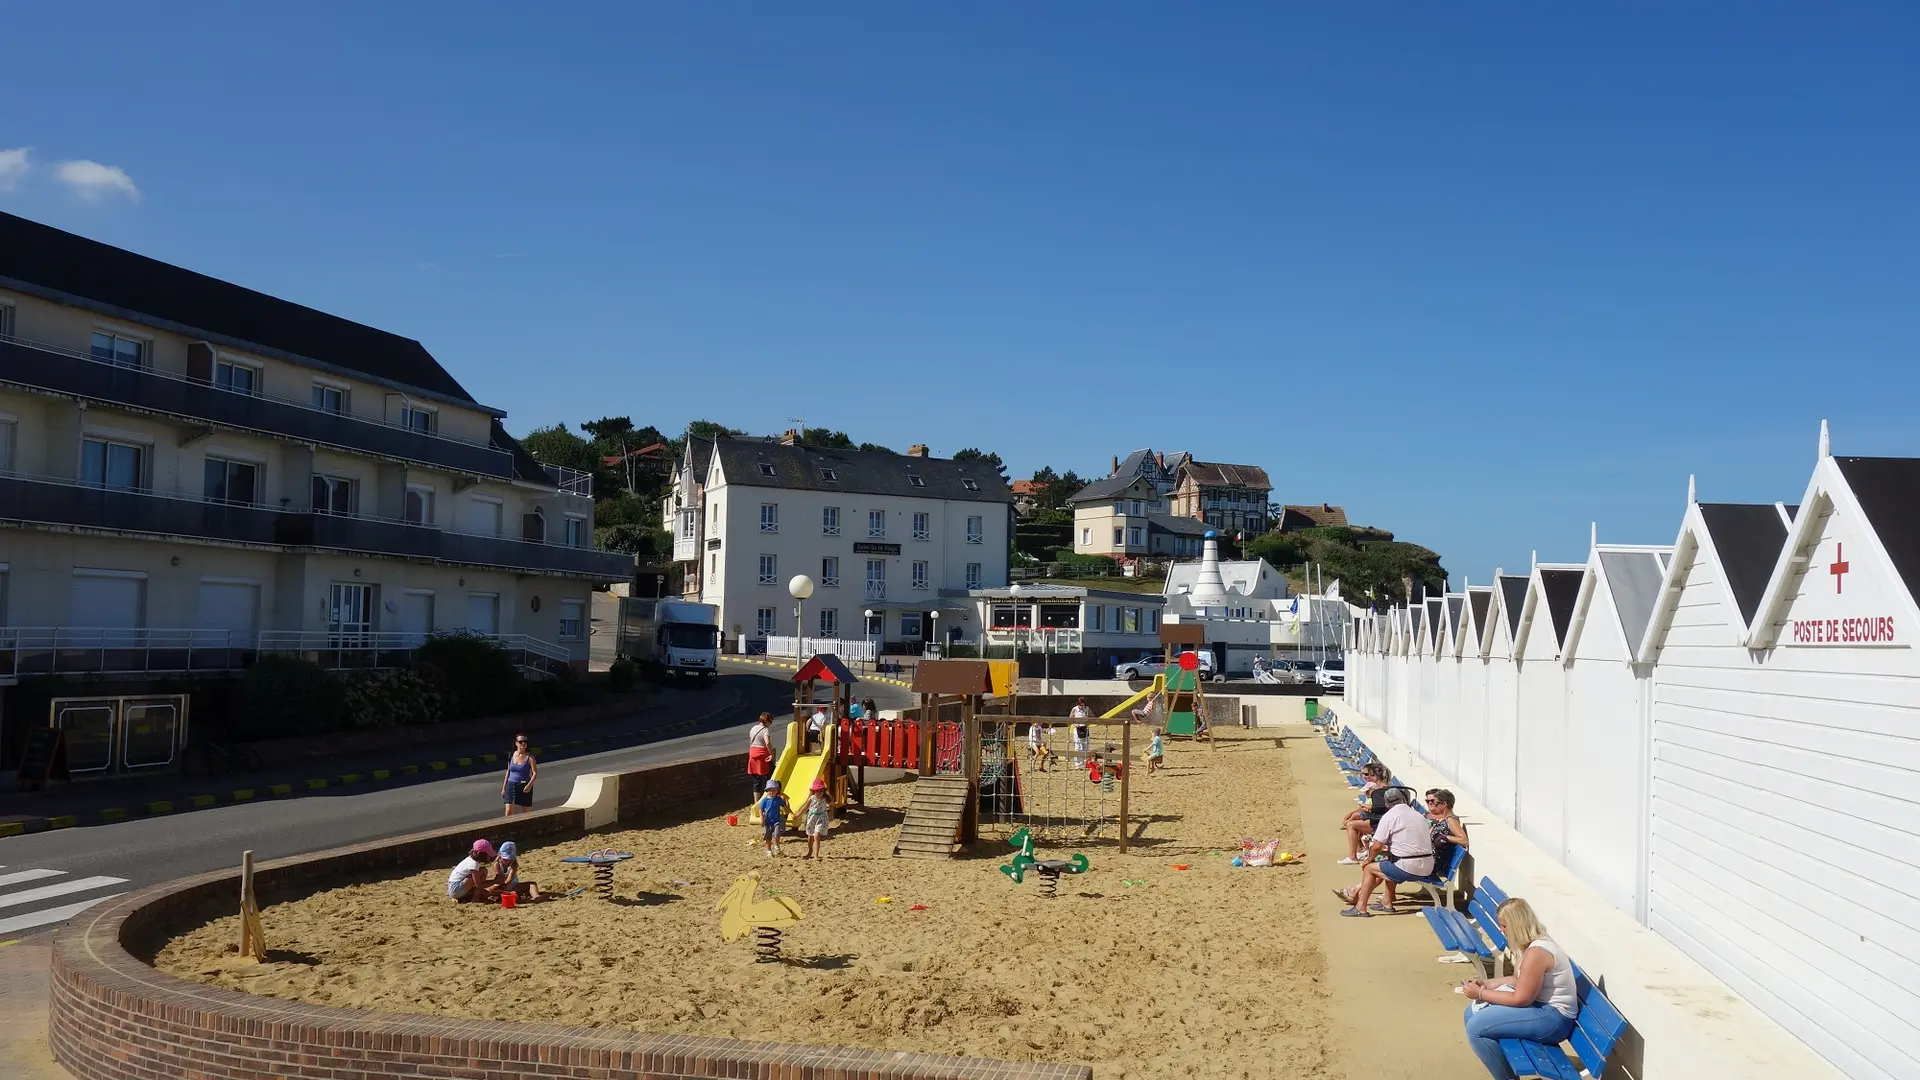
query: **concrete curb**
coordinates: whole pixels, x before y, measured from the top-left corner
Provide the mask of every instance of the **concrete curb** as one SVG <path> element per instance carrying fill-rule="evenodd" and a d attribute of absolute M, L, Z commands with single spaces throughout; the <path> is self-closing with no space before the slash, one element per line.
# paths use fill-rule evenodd
<path fill-rule="evenodd" d="M 346 773 L 260 787 L 247 787 L 99 810 L 77 815 L 18 818 L 0 823 L 0 838 L 77 827 L 109 824 L 134 818 L 168 816 L 202 809 L 260 801 L 304 793 L 343 788 L 429 772 L 453 775 L 499 765 L 505 755 L 488 754 L 397 765 L 358 773 Z M 536 758 L 550 751 L 569 750 L 612 743 L 641 734 L 671 736 L 687 732 L 741 706 L 739 692 L 729 691 L 730 700 L 727 704 L 669 724 L 531 747 Z"/>
<path fill-rule="evenodd" d="M 799 669 L 796 664 L 789 664 L 783 661 L 773 661 L 754 658 L 731 656 L 723 656 L 719 659 L 724 663 L 743 664 L 776 669 L 789 674 Z M 909 681 L 882 675 L 859 674 L 860 681 L 872 681 L 910 690 L 913 686 Z"/>

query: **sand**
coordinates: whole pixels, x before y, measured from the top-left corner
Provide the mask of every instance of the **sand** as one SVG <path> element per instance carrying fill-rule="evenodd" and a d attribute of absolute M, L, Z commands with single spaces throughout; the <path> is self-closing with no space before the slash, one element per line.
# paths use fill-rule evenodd
<path fill-rule="evenodd" d="M 1160 775 L 1135 774 L 1132 808 L 1147 821 L 1124 856 L 1111 839 L 1047 846 L 1042 856 L 1086 852 L 1092 865 L 1047 901 L 998 872 L 1011 849 L 996 840 L 948 861 L 891 858 L 895 828 L 911 787 L 906 783 L 870 786 L 867 811 L 837 821 L 823 861 L 807 861 L 797 838 L 777 860 L 764 857 L 749 826 L 728 827 L 718 803 L 685 818 L 522 854 L 525 873 L 551 892 L 589 883 L 588 868 L 559 863 L 560 856 L 603 846 L 636 854 L 619 869 L 616 902 L 584 897 L 510 909 L 455 905 L 444 897 L 445 867 L 397 880 L 337 888 L 263 912 L 268 944 L 309 961 L 223 969 L 238 929 L 225 918 L 169 943 L 155 963 L 171 973 L 241 990 L 324 1005 L 1003 1058 L 1091 1063 L 1103 1079 L 1189 1076 L 1336 1077 L 1368 1073 L 1360 1016 L 1337 1020 L 1321 938 L 1332 899 L 1309 894 L 1332 867 L 1232 868 L 1239 837 L 1277 838 L 1291 852 L 1303 844 L 1294 768 L 1332 769 L 1318 740 L 1283 750 L 1269 733 L 1229 732 L 1215 749 L 1176 742 Z M 721 942 L 714 902 L 738 876 L 751 870 L 802 906 L 807 918 L 785 932 L 783 964 L 755 964 L 749 941 Z M 1365 938 L 1404 950 L 1419 918 L 1362 921 L 1361 925 L 1403 924 Z M 1317 864 L 1340 856 L 1332 817 L 1315 832 Z M 1332 801 L 1317 817 L 1338 813 L 1337 776 L 1315 780 Z M 1361 983 L 1371 1011 L 1388 1003 Z"/>

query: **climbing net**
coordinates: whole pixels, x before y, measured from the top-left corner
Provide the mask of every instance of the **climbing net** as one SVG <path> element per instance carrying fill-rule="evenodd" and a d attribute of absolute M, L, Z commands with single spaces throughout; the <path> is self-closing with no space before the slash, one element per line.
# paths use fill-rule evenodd
<path fill-rule="evenodd" d="M 1115 729 L 1090 725 L 1086 739 L 1075 739 L 1070 723 L 1044 728 L 1037 753 L 1026 725 L 987 725 L 982 732 L 982 821 L 1009 834 L 1024 826 L 1038 839 L 1068 841 L 1103 835 L 1117 838 L 1122 779 L 1116 767 L 1125 768 Z"/>

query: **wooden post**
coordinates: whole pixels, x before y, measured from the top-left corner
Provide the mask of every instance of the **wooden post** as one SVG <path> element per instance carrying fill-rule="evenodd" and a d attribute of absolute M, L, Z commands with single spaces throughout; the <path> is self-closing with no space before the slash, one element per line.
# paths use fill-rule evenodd
<path fill-rule="evenodd" d="M 962 842 L 969 845 L 978 841 L 980 786 L 982 767 L 981 726 L 977 706 L 981 696 L 970 693 L 962 698 L 962 770 L 968 786 L 967 806 L 963 817 Z"/>
<path fill-rule="evenodd" d="M 238 950 L 241 957 L 264 960 L 266 950 L 258 914 L 257 900 L 254 890 L 253 869 L 253 850 L 245 850 L 243 854 L 241 880 L 241 903 L 240 907 L 241 937 Z"/>
<path fill-rule="evenodd" d="M 1123 854 L 1127 852 L 1129 839 L 1129 790 L 1134 764 L 1131 754 L 1131 732 L 1134 725 L 1130 721 L 1122 727 L 1122 760 L 1124 764 L 1121 770 L 1119 813 L 1119 851 Z"/>

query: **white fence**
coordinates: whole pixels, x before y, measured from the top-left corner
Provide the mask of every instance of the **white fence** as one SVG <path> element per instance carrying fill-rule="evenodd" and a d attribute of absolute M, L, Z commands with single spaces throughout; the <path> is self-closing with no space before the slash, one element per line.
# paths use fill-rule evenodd
<path fill-rule="evenodd" d="M 874 641 L 819 637 L 768 636 L 766 640 L 766 656 L 794 658 L 832 652 L 843 660 L 872 661 L 876 656 L 876 645 Z"/>

